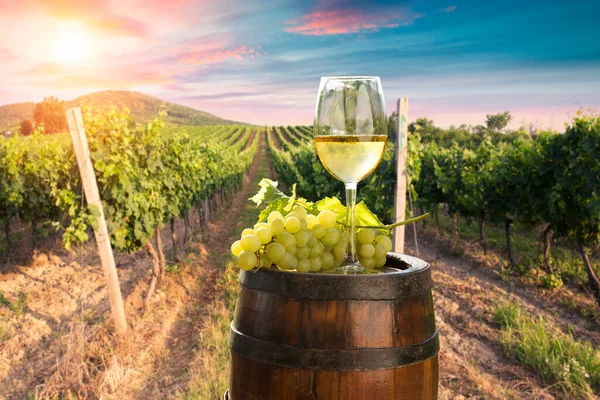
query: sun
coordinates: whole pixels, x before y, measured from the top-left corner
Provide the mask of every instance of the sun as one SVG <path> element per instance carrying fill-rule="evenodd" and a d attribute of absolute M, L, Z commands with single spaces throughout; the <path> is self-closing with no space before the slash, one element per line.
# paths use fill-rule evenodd
<path fill-rule="evenodd" d="M 85 26 L 78 22 L 63 22 L 59 28 L 54 43 L 54 59 L 57 63 L 64 64 L 74 64 L 82 61 L 90 57 L 91 53 L 91 42 L 89 34 Z"/>

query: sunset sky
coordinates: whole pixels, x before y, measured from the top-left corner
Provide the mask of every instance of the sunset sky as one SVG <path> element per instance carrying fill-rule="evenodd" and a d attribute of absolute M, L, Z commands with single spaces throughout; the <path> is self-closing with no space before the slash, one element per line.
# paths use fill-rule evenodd
<path fill-rule="evenodd" d="M 103 89 L 123 89 L 139 91 L 231 119 L 261 124 L 311 124 L 320 76 L 332 75 L 380 75 L 390 113 L 398 97 L 409 97 L 411 119 L 424 115 L 442 126 L 483 123 L 486 114 L 510 110 L 515 116 L 514 127 L 525 121 L 561 127 L 568 114 L 582 107 L 600 110 L 600 1 L 503 1 L 419 0 L 396 2 L 374 1 L 298 1 L 96 0 L 0 0 L 0 104 L 39 100 L 51 94 L 65 100 Z"/>

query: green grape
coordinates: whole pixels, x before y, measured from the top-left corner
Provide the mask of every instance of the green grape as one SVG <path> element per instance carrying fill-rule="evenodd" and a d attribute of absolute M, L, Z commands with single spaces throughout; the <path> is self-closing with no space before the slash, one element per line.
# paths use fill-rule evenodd
<path fill-rule="evenodd" d="M 290 254 L 291 253 L 286 253 L 284 257 L 276 263 L 281 269 L 285 269 L 287 270 L 292 269 L 293 261 L 295 259 L 294 255 Z"/>
<path fill-rule="evenodd" d="M 316 272 L 317 272 L 321 269 L 322 265 L 321 262 L 321 258 L 317 256 L 318 257 L 312 257 L 309 259 L 311 266 L 311 271 Z"/>
<path fill-rule="evenodd" d="M 290 218 L 297 218 L 298 220 L 302 219 L 300 215 L 297 213 L 293 211 L 289 213 L 284 217 L 284 222 L 286 221 Z"/>
<path fill-rule="evenodd" d="M 327 252 L 323 252 L 321 255 L 321 264 L 323 269 L 330 269 L 334 267 L 335 260 L 332 254 Z"/>
<path fill-rule="evenodd" d="M 269 226 L 269 224 L 268 223 L 260 222 L 262 223 L 258 223 L 254 225 L 254 229 L 255 231 L 259 228 L 264 227 L 268 228 Z"/>
<path fill-rule="evenodd" d="M 259 238 L 261 242 L 261 244 L 266 244 L 270 242 L 271 242 L 273 236 L 269 227 L 261 227 L 257 229 L 255 233 Z"/>
<path fill-rule="evenodd" d="M 333 251 L 334 259 L 337 261 L 341 261 L 345 259 L 346 253 L 346 243 L 342 241 L 340 241 L 334 246 L 333 247 Z"/>
<path fill-rule="evenodd" d="M 266 267 L 266 268 L 270 267 L 273 262 L 264 254 L 261 254 L 260 259 L 260 267 Z"/>
<path fill-rule="evenodd" d="M 317 239 L 321 239 L 325 233 L 326 230 L 324 226 L 318 223 L 312 227 L 312 236 Z"/>
<path fill-rule="evenodd" d="M 363 257 L 359 259 L 359 260 L 362 266 L 366 269 L 374 269 L 376 265 L 376 262 L 374 258 L 370 257 Z"/>
<path fill-rule="evenodd" d="M 315 246 L 311 248 L 311 257 L 315 256 L 319 256 L 323 253 L 324 249 L 324 245 L 320 242 L 315 245 Z"/>
<path fill-rule="evenodd" d="M 292 256 L 291 261 L 291 265 L 290 269 L 296 269 L 298 264 L 298 259 L 294 256 Z M 290 254 L 289 252 L 288 254 Z"/>
<path fill-rule="evenodd" d="M 375 250 L 374 256 L 376 259 L 385 258 L 386 254 L 387 253 L 383 244 L 377 244 L 374 246 Z"/>
<path fill-rule="evenodd" d="M 308 225 L 307 226 L 307 221 L 304 219 L 300 219 L 301 226 L 301 230 L 303 230 L 307 229 Z"/>
<path fill-rule="evenodd" d="M 238 256 L 237 261 L 237 265 L 242 269 L 248 271 L 252 269 L 258 265 L 258 260 L 254 252 L 243 250 Z"/>
<path fill-rule="evenodd" d="M 291 234 L 287 232 L 284 231 L 284 232 L 276 236 L 276 241 L 284 246 L 287 251 L 288 249 L 288 251 L 296 246 L 296 241 L 295 237 Z"/>
<path fill-rule="evenodd" d="M 316 216 L 312 214 L 308 214 L 306 218 L 307 223 L 307 227 L 311 229 L 317 222 L 317 218 Z"/>
<path fill-rule="evenodd" d="M 243 250 L 241 246 L 241 244 L 240 240 L 236 240 L 231 246 L 231 251 L 233 254 L 233 255 L 237 257 Z"/>
<path fill-rule="evenodd" d="M 318 240 L 311 236 L 307 244 L 308 247 L 310 248 L 314 247 L 317 244 Z M 311 233 L 312 235 L 312 232 Z"/>
<path fill-rule="evenodd" d="M 358 231 L 357 236 L 358 242 L 361 244 L 371 244 L 375 238 L 375 231 L 371 229 L 362 229 Z"/>
<path fill-rule="evenodd" d="M 311 250 L 311 249 L 305 246 L 301 247 L 297 247 L 296 257 L 300 260 L 305 259 L 306 259 L 310 256 Z"/>
<path fill-rule="evenodd" d="M 307 213 L 304 207 L 303 207 L 299 205 L 296 205 L 292 208 L 292 212 L 294 212 L 298 214 L 301 220 L 302 219 L 306 219 L 307 217 Z"/>
<path fill-rule="evenodd" d="M 295 256 L 296 256 L 298 249 L 298 247 L 294 246 L 293 248 L 289 249 L 287 249 L 287 252 Z"/>
<path fill-rule="evenodd" d="M 321 241 L 325 246 L 329 246 L 330 247 L 335 245 L 340 239 L 340 232 L 335 228 L 330 228 L 325 231 L 325 232 L 321 240 Z"/>
<path fill-rule="evenodd" d="M 278 243 L 274 242 L 276 243 L 271 243 L 266 246 L 266 250 L 265 251 L 268 258 L 275 262 L 279 261 L 280 260 L 284 257 L 286 253 L 286 249 L 285 248 L 282 244 Z"/>
<path fill-rule="evenodd" d="M 336 224 L 337 217 L 335 213 L 333 211 L 329 210 L 322 210 L 317 217 L 317 222 L 322 225 L 327 229 L 328 228 L 334 228 Z"/>
<path fill-rule="evenodd" d="M 375 261 L 375 266 L 376 268 L 380 268 L 384 266 L 386 264 L 387 260 L 386 256 L 381 258 L 376 258 Z"/>
<path fill-rule="evenodd" d="M 242 237 L 249 235 L 251 235 L 255 233 L 253 229 L 247 228 L 243 230 L 241 236 Z"/>
<path fill-rule="evenodd" d="M 284 232 L 284 224 L 283 219 L 278 218 L 271 221 L 269 226 L 273 235 L 278 235 Z"/>
<path fill-rule="evenodd" d="M 272 220 L 279 219 L 283 221 L 283 215 L 278 211 L 274 211 L 270 213 L 267 220 L 269 224 L 270 223 L 274 221 Z"/>
<path fill-rule="evenodd" d="M 311 262 L 307 259 L 302 259 L 304 260 L 299 260 L 296 267 L 297 272 L 304 273 L 306 273 L 310 271 L 311 269 Z"/>
<path fill-rule="evenodd" d="M 295 232 L 294 236 L 296 240 L 296 246 L 298 247 L 302 247 L 307 245 L 310 238 L 308 234 L 304 231 L 300 231 L 296 233 Z"/>
<path fill-rule="evenodd" d="M 240 239 L 242 249 L 246 251 L 257 252 L 260 250 L 261 245 L 261 241 L 259 237 L 256 235 L 253 234 L 249 235 L 243 236 L 241 240 Z"/>
<path fill-rule="evenodd" d="M 289 217 L 291 218 L 286 218 L 285 223 L 285 228 L 288 232 L 293 234 L 299 232 L 301 229 L 301 223 L 299 219 L 295 217 Z"/>
<path fill-rule="evenodd" d="M 359 254 L 363 257 L 367 258 L 371 258 L 373 257 L 375 253 L 375 249 L 373 245 L 371 244 L 361 244 L 359 250 Z"/>
<path fill-rule="evenodd" d="M 392 243 L 390 239 L 385 235 L 380 235 L 375 238 L 375 244 L 381 244 L 384 246 L 386 253 L 391 251 L 392 249 Z"/>

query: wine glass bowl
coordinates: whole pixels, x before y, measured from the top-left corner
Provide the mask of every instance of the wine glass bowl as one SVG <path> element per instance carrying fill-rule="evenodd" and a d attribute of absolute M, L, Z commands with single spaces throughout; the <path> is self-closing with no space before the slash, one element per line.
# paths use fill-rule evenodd
<path fill-rule="evenodd" d="M 354 218 L 357 184 L 375 170 L 384 153 L 387 136 L 387 122 L 384 97 L 379 77 L 357 76 L 321 78 L 315 111 L 314 132 L 314 141 L 317 153 L 323 165 L 331 175 L 345 183 L 347 215 L 346 221 L 347 235 L 347 257 L 339 272 L 344 273 L 359 273 L 364 272 L 356 257 Z"/>

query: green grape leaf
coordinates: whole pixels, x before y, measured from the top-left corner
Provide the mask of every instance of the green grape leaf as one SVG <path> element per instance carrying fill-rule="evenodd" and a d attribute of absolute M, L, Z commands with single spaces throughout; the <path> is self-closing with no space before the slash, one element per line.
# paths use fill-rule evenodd
<path fill-rule="evenodd" d="M 294 205 L 294 203 L 296 199 L 296 184 L 294 183 L 292 187 L 292 195 L 289 199 L 288 203 L 287 204 L 284 208 L 285 211 L 289 213 L 292 209 Z"/>
<path fill-rule="evenodd" d="M 384 226 L 377 216 L 370 210 L 362 200 L 356 205 L 355 210 L 355 225 L 362 226 L 370 226 L 374 227 L 379 226 Z"/>
<path fill-rule="evenodd" d="M 248 199 L 255 203 L 257 207 L 261 205 L 264 202 L 268 204 L 275 201 L 283 199 L 289 199 L 289 196 L 286 195 L 277 188 L 279 182 L 266 178 L 264 178 L 258 183 L 261 188 L 254 196 Z"/>

